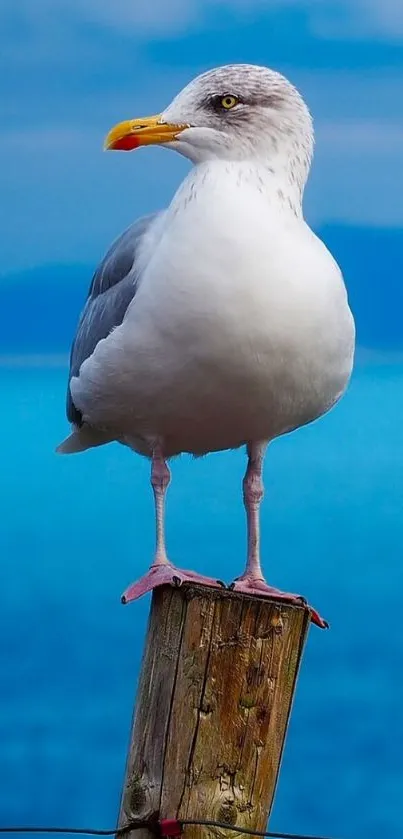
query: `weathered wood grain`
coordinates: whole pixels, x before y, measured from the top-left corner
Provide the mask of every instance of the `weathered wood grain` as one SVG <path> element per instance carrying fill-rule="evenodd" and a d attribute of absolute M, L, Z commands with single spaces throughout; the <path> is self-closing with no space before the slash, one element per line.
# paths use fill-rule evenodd
<path fill-rule="evenodd" d="M 186 585 L 179 588 L 162 587 L 154 592 L 145 651 L 141 670 L 119 821 L 120 826 L 130 820 L 168 817 L 211 819 L 264 831 L 273 800 L 298 671 L 309 625 L 309 612 L 302 607 L 242 595 L 230 591 Z M 209 828 L 186 827 L 186 839 L 208 839 L 213 836 L 231 839 L 236 833 Z M 152 834 L 143 829 L 132 834 L 133 839 L 145 839 Z"/>

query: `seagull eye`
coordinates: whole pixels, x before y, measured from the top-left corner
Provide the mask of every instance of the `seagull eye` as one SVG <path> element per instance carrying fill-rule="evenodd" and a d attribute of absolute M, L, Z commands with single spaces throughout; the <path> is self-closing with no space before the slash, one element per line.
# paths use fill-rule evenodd
<path fill-rule="evenodd" d="M 231 95 L 227 95 L 223 97 L 222 97 L 220 101 L 220 103 L 223 109 L 228 110 L 232 109 L 233 108 L 237 105 L 239 101 L 238 97 Z"/>

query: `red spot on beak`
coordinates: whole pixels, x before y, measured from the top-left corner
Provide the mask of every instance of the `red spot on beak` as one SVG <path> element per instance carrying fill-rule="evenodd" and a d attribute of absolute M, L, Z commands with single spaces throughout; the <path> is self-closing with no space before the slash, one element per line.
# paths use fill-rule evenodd
<path fill-rule="evenodd" d="M 137 135 L 133 133 L 122 137 L 114 142 L 111 148 L 114 150 L 123 150 L 130 151 L 134 149 L 139 147 L 140 143 Z"/>

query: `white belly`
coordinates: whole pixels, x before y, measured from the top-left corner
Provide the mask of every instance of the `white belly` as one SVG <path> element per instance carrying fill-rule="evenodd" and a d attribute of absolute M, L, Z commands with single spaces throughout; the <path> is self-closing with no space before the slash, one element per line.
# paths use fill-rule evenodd
<path fill-rule="evenodd" d="M 73 399 L 91 425 L 110 428 L 116 437 L 147 449 L 139 440 L 163 439 L 167 455 L 187 451 L 198 453 L 238 446 L 247 441 L 270 439 L 316 418 L 330 408 L 343 393 L 351 372 L 354 343 L 354 327 L 340 273 L 328 252 L 301 220 L 278 221 L 272 211 L 251 214 L 247 194 L 236 213 L 233 197 L 227 187 L 225 195 L 227 206 L 209 197 L 208 214 L 202 200 L 189 205 L 184 213 L 172 213 L 166 232 L 153 251 L 139 289 L 122 324 L 95 351 L 72 384 Z"/>

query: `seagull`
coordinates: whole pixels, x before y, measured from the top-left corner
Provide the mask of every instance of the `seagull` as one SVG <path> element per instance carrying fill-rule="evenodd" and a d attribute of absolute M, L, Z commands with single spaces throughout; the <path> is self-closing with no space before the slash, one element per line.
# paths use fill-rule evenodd
<path fill-rule="evenodd" d="M 337 403 L 348 385 L 353 367 L 355 328 L 341 271 L 328 250 L 303 219 L 302 199 L 311 164 L 314 143 L 311 115 L 301 95 L 284 76 L 266 67 L 234 64 L 209 70 L 190 82 L 159 115 L 120 122 L 106 135 L 105 149 L 127 151 L 155 144 L 174 150 L 188 158 L 193 166 L 166 209 L 136 221 L 114 243 L 95 272 L 72 346 L 66 412 L 73 433 L 57 447 L 60 453 L 73 453 L 116 440 L 151 460 L 151 483 L 155 498 L 156 551 L 149 571 L 125 591 L 122 602 L 129 602 L 160 585 L 194 582 L 217 587 L 220 581 L 174 567 L 167 555 L 164 531 L 165 496 L 170 480 L 169 459 L 184 452 L 197 456 L 246 446 L 247 466 L 242 485 L 247 524 L 247 558 L 245 570 L 229 587 L 242 593 L 306 604 L 313 622 L 323 627 L 328 625 L 302 596 L 278 590 L 266 582 L 261 568 L 259 512 L 263 494 L 262 468 L 269 442 L 322 416 Z"/>

